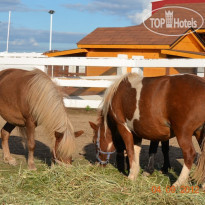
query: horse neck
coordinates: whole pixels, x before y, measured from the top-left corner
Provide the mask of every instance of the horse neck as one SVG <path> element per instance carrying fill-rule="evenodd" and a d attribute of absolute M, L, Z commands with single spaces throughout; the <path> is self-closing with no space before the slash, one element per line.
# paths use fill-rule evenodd
<path fill-rule="evenodd" d="M 60 133 L 64 133 L 67 129 L 73 130 L 72 126 L 69 119 L 65 108 L 63 102 L 63 98 L 59 91 L 57 87 L 46 74 L 43 73 L 36 70 L 34 74 L 28 83 L 28 93 L 27 98 L 31 113 L 34 119 L 35 120 L 36 120 L 39 125 L 41 125 L 47 129 L 49 133 L 54 133 L 55 131 Z"/>
<path fill-rule="evenodd" d="M 74 132 L 73 129 L 72 125 L 68 117 L 68 115 L 64 107 L 63 103 L 57 103 L 58 105 L 48 112 L 50 112 L 45 118 L 45 115 L 42 117 L 41 124 L 49 130 L 49 132 L 54 132 L 65 133 L 70 132 L 70 133 Z M 45 107 L 45 111 L 47 110 Z"/>

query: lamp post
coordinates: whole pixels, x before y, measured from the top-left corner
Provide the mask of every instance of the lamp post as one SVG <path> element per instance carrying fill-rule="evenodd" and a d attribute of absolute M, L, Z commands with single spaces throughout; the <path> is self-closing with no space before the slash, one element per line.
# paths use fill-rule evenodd
<path fill-rule="evenodd" d="M 9 11 L 9 15 L 8 26 L 7 41 L 7 45 L 6 52 L 8 52 L 9 41 L 10 27 L 10 21 L 11 15 L 11 11 Z"/>
<path fill-rule="evenodd" d="M 54 10 L 51 10 L 47 13 L 50 13 L 50 39 L 49 50 L 53 49 L 52 48 L 51 43 L 52 45 L 52 17 L 55 12 Z"/>

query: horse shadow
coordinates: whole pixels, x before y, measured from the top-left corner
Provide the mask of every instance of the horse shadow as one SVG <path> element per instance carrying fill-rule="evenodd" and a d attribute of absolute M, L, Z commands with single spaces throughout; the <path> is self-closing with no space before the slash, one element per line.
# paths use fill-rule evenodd
<path fill-rule="evenodd" d="M 171 146 L 169 148 L 170 163 L 172 168 L 176 175 L 171 174 L 173 173 L 172 172 L 168 172 L 166 175 L 168 176 L 171 183 L 171 184 L 176 181 L 176 176 L 177 174 L 179 177 L 180 171 L 181 173 L 183 157 L 181 149 L 177 147 Z M 84 149 L 85 154 L 84 155 L 85 159 L 89 161 L 90 163 L 95 164 L 96 162 L 96 152 L 95 145 L 93 144 L 89 144 L 85 146 Z M 142 147 L 140 155 L 140 166 L 144 171 L 148 163 L 149 155 L 149 145 L 142 145 Z M 155 170 L 160 171 L 163 165 L 164 159 L 163 160 L 163 155 L 161 150 L 161 146 L 159 146 L 158 149 L 157 153 L 155 157 Z M 115 153 L 111 155 L 109 162 L 111 165 L 117 168 L 116 157 L 116 153 Z M 127 173 L 128 172 L 123 172 L 123 174 Z"/>
<path fill-rule="evenodd" d="M 28 158 L 28 151 L 26 143 L 26 139 L 25 141 L 22 137 L 16 136 L 10 136 L 9 139 L 8 144 L 9 142 L 9 147 L 11 154 L 20 155 L 26 156 L 25 157 L 27 162 Z M 35 140 L 36 146 L 34 152 L 34 157 L 41 161 L 49 166 L 51 166 L 52 158 L 51 152 L 49 147 L 41 142 L 37 140 Z M 0 137 L 0 149 L 2 149 L 2 140 Z"/>

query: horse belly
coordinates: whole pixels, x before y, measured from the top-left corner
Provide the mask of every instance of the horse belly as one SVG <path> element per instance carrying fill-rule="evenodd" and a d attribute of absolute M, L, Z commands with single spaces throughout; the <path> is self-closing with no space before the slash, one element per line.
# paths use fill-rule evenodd
<path fill-rule="evenodd" d="M 133 122 L 131 126 L 128 121 L 128 123 L 127 123 L 130 130 L 134 131 L 138 136 L 144 139 L 153 140 L 157 140 L 164 141 L 170 139 L 171 136 L 170 127 L 165 124 L 167 123 L 151 123 L 148 121 L 144 122 L 140 120 L 134 119 L 133 118 Z"/>
<path fill-rule="evenodd" d="M 20 111 L 20 109 L 19 109 L 15 106 L 16 107 L 9 105 L 8 105 L 4 102 L 2 103 L 1 99 L 0 102 L 0 114 L 4 120 L 12 124 L 18 125 L 20 126 L 24 126 L 25 124 L 25 119 Z"/>
<path fill-rule="evenodd" d="M 11 115 L 10 112 L 6 113 L 1 113 L 2 118 L 6 121 L 12 124 L 19 126 L 25 126 L 25 120 L 22 115 L 19 114 L 21 113 L 17 114 L 19 113 L 14 113 L 14 111 Z"/>

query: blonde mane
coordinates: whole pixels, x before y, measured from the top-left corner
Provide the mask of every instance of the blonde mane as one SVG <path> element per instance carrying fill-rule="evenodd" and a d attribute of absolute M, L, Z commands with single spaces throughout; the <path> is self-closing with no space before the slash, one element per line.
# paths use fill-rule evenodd
<path fill-rule="evenodd" d="M 101 105 L 102 106 L 101 109 L 101 114 L 104 118 L 104 123 L 105 129 L 107 126 L 107 117 L 109 109 L 109 108 L 113 108 L 111 106 L 111 104 L 113 97 L 115 94 L 121 82 L 127 80 L 129 78 L 133 78 L 131 79 L 136 78 L 140 76 L 136 73 L 128 73 L 124 75 L 115 80 L 113 84 L 108 88 L 107 89 L 104 95 Z"/>
<path fill-rule="evenodd" d="M 43 72 L 39 70 L 35 70 L 28 73 L 31 77 L 28 83 L 27 99 L 31 114 L 38 125 L 42 125 L 48 132 L 50 136 L 54 136 L 55 132 L 63 133 L 64 135 L 59 145 L 58 152 L 59 156 L 65 157 L 69 156 L 74 152 L 75 148 L 74 131 L 70 121 L 65 107 L 63 101 L 63 97 L 60 92 L 55 83 L 53 83 L 51 79 Z"/>

